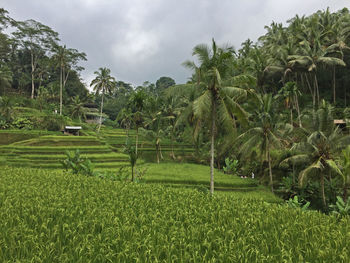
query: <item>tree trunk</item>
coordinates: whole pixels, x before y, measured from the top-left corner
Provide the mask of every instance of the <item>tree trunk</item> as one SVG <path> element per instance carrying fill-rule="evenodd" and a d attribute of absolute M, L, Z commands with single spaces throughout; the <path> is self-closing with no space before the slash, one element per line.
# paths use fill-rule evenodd
<path fill-rule="evenodd" d="M 300 114 L 300 110 L 299 106 L 298 99 L 297 95 L 295 95 L 295 106 L 297 110 L 299 125 L 299 127 L 302 127 L 301 119 Z"/>
<path fill-rule="evenodd" d="M 317 105 L 319 105 L 320 96 L 319 95 L 319 90 L 317 76 L 315 71 L 314 73 L 314 82 L 317 98 Z"/>
<path fill-rule="evenodd" d="M 174 136 L 172 131 L 171 138 L 171 157 L 174 161 L 176 159 L 174 153 Z"/>
<path fill-rule="evenodd" d="M 326 200 L 325 193 L 324 177 L 323 173 L 322 175 L 321 173 L 321 180 L 320 184 L 321 186 L 322 202 L 325 210 L 327 210 Z"/>
<path fill-rule="evenodd" d="M 32 88 L 31 95 L 31 99 L 34 99 L 34 92 L 35 88 L 34 81 L 34 73 L 35 69 L 34 62 L 34 58 L 33 51 L 31 51 L 31 82 Z"/>
<path fill-rule="evenodd" d="M 137 125 L 136 130 L 136 141 L 135 150 L 137 156 L 138 153 L 138 131 L 139 127 Z"/>
<path fill-rule="evenodd" d="M 293 110 L 291 106 L 290 111 L 290 118 L 291 124 L 293 127 Z"/>
<path fill-rule="evenodd" d="M 156 152 L 157 164 L 161 163 L 160 162 L 159 151 L 159 147 L 157 143 L 156 145 Z"/>
<path fill-rule="evenodd" d="M 99 133 L 101 128 L 102 122 L 102 114 L 103 110 L 104 96 L 104 89 L 102 89 L 102 97 L 101 104 L 100 113 L 100 117 L 98 129 L 98 133 Z"/>
<path fill-rule="evenodd" d="M 315 109 L 315 99 L 316 101 L 315 97 L 316 97 L 314 92 L 312 92 L 311 84 L 310 83 L 308 78 L 307 73 L 305 73 L 305 77 L 307 84 L 308 87 L 311 95 L 312 95 L 313 105 L 313 109 Z"/>
<path fill-rule="evenodd" d="M 214 190 L 214 159 L 215 151 L 214 147 L 215 135 L 215 124 L 216 110 L 216 106 L 214 101 L 212 104 L 212 116 L 211 139 L 211 151 L 210 170 L 210 192 L 213 196 Z"/>
<path fill-rule="evenodd" d="M 266 136 L 266 148 L 267 158 L 268 162 L 269 170 L 270 183 L 271 191 L 274 192 L 273 183 L 272 169 L 271 165 L 271 161 L 269 147 L 269 142 Z"/>
<path fill-rule="evenodd" d="M 333 66 L 333 102 L 335 106 L 336 103 L 336 87 L 335 72 L 335 66 Z"/>
<path fill-rule="evenodd" d="M 62 66 L 61 64 L 60 71 L 60 107 L 59 111 L 61 116 L 62 114 L 62 98 L 63 90 L 62 86 L 63 84 L 62 81 L 63 83 L 62 77 L 63 79 L 63 74 L 62 76 L 63 72 Z"/>
<path fill-rule="evenodd" d="M 134 166 L 131 167 L 132 169 L 131 173 L 132 171 L 132 182 L 134 182 Z"/>

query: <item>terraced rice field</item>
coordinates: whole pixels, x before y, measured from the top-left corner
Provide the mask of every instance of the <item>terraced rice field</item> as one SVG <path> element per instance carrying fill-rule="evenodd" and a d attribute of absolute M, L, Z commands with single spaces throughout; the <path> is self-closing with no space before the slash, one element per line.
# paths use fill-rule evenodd
<path fill-rule="evenodd" d="M 94 163 L 96 168 L 116 168 L 124 165 L 128 165 L 128 156 L 122 153 L 113 152 L 109 145 L 99 140 L 94 136 L 41 136 L 41 137 L 23 141 L 0 147 L 0 154 L 3 160 L 7 165 L 19 167 L 48 168 L 62 168 L 60 161 L 65 159 L 65 152 L 79 149 L 83 158 L 88 158 Z"/>
<path fill-rule="evenodd" d="M 44 168 L 61 168 L 61 160 L 65 159 L 65 152 L 79 149 L 83 158 L 88 158 L 94 163 L 96 169 L 113 169 L 124 165 L 128 165 L 128 156 L 122 153 L 122 149 L 127 139 L 127 134 L 125 130 L 117 129 L 103 128 L 100 134 L 88 136 L 63 136 L 58 133 L 39 131 L 15 131 L 4 133 L 0 133 L 0 164 L 21 167 Z M 191 156 L 193 152 L 193 146 L 188 144 L 175 143 L 173 146 L 169 140 L 163 140 L 162 146 L 162 153 L 165 161 L 170 160 L 172 151 L 174 152 L 175 156 L 180 156 L 184 158 Z M 143 158 L 148 161 L 155 161 L 155 146 L 140 135 L 139 142 L 140 164 Z M 128 135 L 131 139 L 132 143 L 136 143 L 136 131 L 130 130 Z"/>
<path fill-rule="evenodd" d="M 193 145 L 186 143 L 182 143 L 176 142 L 172 145 L 171 140 L 167 139 L 162 139 L 161 144 L 161 150 L 164 160 L 172 160 L 171 155 L 173 151 L 175 156 L 179 156 L 184 159 L 191 157 L 194 152 Z M 127 134 L 126 130 L 120 129 L 115 129 L 103 128 L 101 131 L 101 135 L 105 141 L 107 143 L 116 149 L 120 149 L 125 143 L 127 138 Z M 149 161 L 156 161 L 155 151 L 155 147 L 153 143 L 145 139 L 140 132 L 139 137 L 138 148 L 142 158 L 143 158 Z M 127 133 L 132 143 L 136 144 L 136 130 L 131 130 Z"/>

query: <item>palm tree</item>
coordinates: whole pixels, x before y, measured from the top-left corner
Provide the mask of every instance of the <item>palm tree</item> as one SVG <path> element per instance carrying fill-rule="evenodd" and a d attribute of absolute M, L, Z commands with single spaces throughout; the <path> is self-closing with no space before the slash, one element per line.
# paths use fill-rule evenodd
<path fill-rule="evenodd" d="M 278 133 L 277 120 L 275 119 L 273 103 L 273 98 L 271 94 L 265 94 L 259 98 L 259 104 L 258 109 L 255 113 L 256 121 L 251 128 L 236 138 L 236 144 L 241 143 L 240 153 L 244 156 L 252 153 L 256 148 L 260 150 L 262 161 L 265 157 L 268 163 L 269 174 L 271 191 L 274 192 L 273 184 L 273 180 L 271 158 L 271 150 L 275 147 L 279 147 L 281 143 L 281 139 Z"/>
<path fill-rule="evenodd" d="M 84 102 L 80 99 L 79 95 L 76 96 L 72 98 L 71 113 L 72 118 L 76 117 L 77 118 L 78 118 L 81 123 L 81 121 L 82 116 L 85 121 L 86 117 L 86 110 L 84 106 Z"/>
<path fill-rule="evenodd" d="M 340 129 L 334 125 L 332 115 L 332 107 L 323 100 L 318 110 L 313 112 L 312 120 L 308 123 L 312 124 L 304 130 L 304 139 L 300 142 L 295 144 L 291 149 L 293 155 L 282 162 L 291 162 L 294 164 L 304 164 L 305 168 L 299 172 L 299 182 L 300 186 L 304 186 L 307 179 L 316 177 L 320 184 L 320 189 L 323 206 L 325 210 L 327 206 L 325 191 L 325 181 L 326 177 L 332 170 L 336 170 L 336 163 L 334 162 L 336 154 L 349 143 L 349 136 L 343 135 Z"/>
<path fill-rule="evenodd" d="M 60 70 L 60 93 L 59 98 L 60 96 L 60 101 L 59 114 L 62 115 L 62 111 L 63 91 L 63 84 L 64 80 L 63 71 L 67 61 L 67 50 L 65 45 L 63 46 L 55 45 L 54 48 L 55 55 L 53 56 L 56 61 L 57 65 L 57 66 Z"/>
<path fill-rule="evenodd" d="M 0 86 L 3 86 L 3 95 L 5 95 L 5 87 L 9 87 L 11 85 L 12 81 L 13 74 L 11 70 L 9 69 L 7 65 L 6 65 L 0 61 Z"/>
<path fill-rule="evenodd" d="M 186 61 L 184 65 L 194 70 L 197 75 L 197 83 L 191 85 L 195 85 L 200 92 L 200 96 L 194 101 L 193 105 L 194 115 L 199 119 L 205 121 L 209 120 L 211 149 L 210 147 L 210 193 L 214 194 L 214 176 L 215 136 L 218 125 L 221 125 L 228 130 L 233 131 L 235 121 L 234 112 L 238 119 L 244 121 L 247 117 L 246 113 L 234 98 L 242 97 L 248 93 L 244 90 L 226 85 L 224 79 L 229 76 L 225 75 L 229 69 L 228 64 L 232 62 L 233 54 L 233 49 L 229 47 L 225 48 L 218 48 L 213 38 L 211 47 L 205 44 L 201 44 L 194 47 L 193 54 L 201 64 L 197 67 L 194 62 Z"/>
<path fill-rule="evenodd" d="M 133 93 L 129 99 L 129 106 L 133 107 L 134 108 L 133 115 L 134 120 L 133 121 L 136 126 L 136 146 L 135 144 L 136 155 L 138 152 L 138 146 L 139 132 L 139 128 L 142 126 L 144 117 L 143 115 L 143 111 L 145 107 L 147 98 L 147 94 L 141 89 L 140 89 Z"/>
<path fill-rule="evenodd" d="M 53 51 L 54 52 L 53 57 L 54 60 L 56 65 L 54 65 L 60 69 L 60 115 L 62 115 L 63 89 L 64 91 L 70 72 L 74 69 L 77 71 L 84 69 L 76 64 L 81 60 L 85 60 L 86 62 L 86 55 L 87 54 L 78 52 L 76 49 L 68 48 L 65 46 L 67 45 L 61 46 L 57 44 L 54 44 Z"/>
<path fill-rule="evenodd" d="M 110 69 L 106 68 L 99 68 L 99 71 L 95 71 L 94 73 L 97 77 L 91 82 L 90 86 L 94 86 L 94 90 L 97 94 L 101 93 L 102 95 L 100 110 L 100 118 L 99 122 L 98 131 L 99 133 L 102 123 L 102 118 L 103 108 L 104 96 L 106 92 L 111 93 L 115 86 L 116 81 L 115 78 L 110 75 Z"/>
<path fill-rule="evenodd" d="M 332 57 L 328 56 L 329 52 L 322 44 L 321 37 L 321 33 L 317 32 L 312 40 L 305 40 L 300 43 L 300 54 L 288 56 L 288 66 L 294 69 L 299 68 L 303 68 L 307 72 L 311 73 L 313 77 L 314 91 L 312 95 L 313 97 L 313 103 L 315 107 L 316 97 L 318 105 L 320 98 L 319 93 L 319 89 L 317 75 L 317 70 L 319 65 L 324 65 L 333 68 L 333 76 L 335 73 L 335 66 L 346 66 L 345 62 L 341 59 L 336 57 Z"/>
<path fill-rule="evenodd" d="M 14 104 L 13 100 L 9 97 L 0 97 L 0 112 L 1 114 L 4 118 L 7 123 L 11 122 L 14 111 Z"/>
<path fill-rule="evenodd" d="M 122 108 L 119 112 L 116 118 L 116 121 L 120 122 L 120 126 L 125 129 L 127 137 L 129 137 L 129 131 L 133 122 L 133 118 L 132 113 L 128 108 Z"/>
<path fill-rule="evenodd" d="M 346 202 L 348 198 L 348 191 L 350 188 L 350 146 L 346 146 L 348 147 L 342 151 L 342 157 L 341 174 L 343 178 L 343 198 L 344 202 Z"/>
<path fill-rule="evenodd" d="M 301 127 L 302 125 L 300 116 L 300 112 L 298 98 L 301 94 L 295 82 L 287 82 L 279 91 L 277 96 L 275 97 L 282 97 L 285 101 L 285 107 L 290 110 L 291 125 L 293 125 L 293 108 L 297 111 L 298 115 L 299 126 Z"/>

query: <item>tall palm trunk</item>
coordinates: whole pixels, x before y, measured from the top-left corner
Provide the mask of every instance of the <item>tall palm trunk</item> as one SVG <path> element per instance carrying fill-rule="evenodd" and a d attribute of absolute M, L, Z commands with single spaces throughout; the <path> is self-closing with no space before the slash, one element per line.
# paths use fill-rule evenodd
<path fill-rule="evenodd" d="M 31 52 L 31 84 L 32 88 L 31 95 L 31 99 L 35 98 L 34 97 L 35 84 L 34 83 L 34 74 L 35 70 L 34 61 L 34 55 L 32 50 Z"/>
<path fill-rule="evenodd" d="M 266 150 L 267 158 L 269 169 L 269 173 L 270 183 L 271 191 L 274 192 L 273 183 L 272 169 L 271 164 L 271 160 L 269 146 L 269 141 L 267 137 L 267 134 L 266 136 Z"/>
<path fill-rule="evenodd" d="M 62 114 L 62 99 L 63 87 L 62 89 L 63 81 L 63 71 L 62 66 L 61 64 L 60 71 L 60 109 L 59 111 L 61 116 Z"/>
<path fill-rule="evenodd" d="M 159 154 L 160 156 L 159 151 L 159 146 L 160 145 L 156 144 L 156 152 L 157 164 L 161 163 L 160 162 L 160 157 Z"/>
<path fill-rule="evenodd" d="M 101 104 L 100 113 L 100 117 L 98 129 L 98 133 L 99 133 L 101 128 L 102 122 L 102 114 L 103 110 L 104 98 L 104 86 L 102 89 L 102 97 Z"/>
<path fill-rule="evenodd" d="M 336 104 L 336 87 L 335 72 L 335 66 L 333 66 L 333 84 L 332 82 L 333 86 L 333 103 Z"/>
<path fill-rule="evenodd" d="M 317 99 L 317 105 L 319 105 L 320 96 L 319 93 L 319 88 L 318 84 L 317 75 L 315 71 L 314 73 L 314 85 L 316 93 Z"/>
<path fill-rule="evenodd" d="M 307 84 L 308 87 L 311 95 L 312 95 L 313 105 L 313 109 L 315 109 L 315 99 L 316 101 L 315 96 L 316 98 L 315 92 L 312 91 L 311 85 L 309 80 L 308 77 L 307 73 L 305 73 L 305 77 Z"/>
<path fill-rule="evenodd" d="M 210 170 L 210 192 L 213 196 L 214 190 L 214 159 L 215 151 L 214 147 L 215 137 L 215 126 L 216 108 L 216 104 L 214 100 L 212 103 L 212 116 L 211 134 L 211 151 Z"/>

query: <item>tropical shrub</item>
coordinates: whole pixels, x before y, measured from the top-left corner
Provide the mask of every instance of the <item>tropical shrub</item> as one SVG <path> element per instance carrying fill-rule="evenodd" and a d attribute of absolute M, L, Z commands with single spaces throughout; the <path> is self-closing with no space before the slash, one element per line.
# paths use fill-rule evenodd
<path fill-rule="evenodd" d="M 232 160 L 229 158 L 225 158 L 225 166 L 223 168 L 224 172 L 228 174 L 230 174 L 237 175 L 239 166 L 239 161 L 235 159 L 236 160 Z"/>
<path fill-rule="evenodd" d="M 63 167 L 66 171 L 71 170 L 73 174 L 82 174 L 88 176 L 94 176 L 95 174 L 93 170 L 94 170 L 94 166 L 92 162 L 89 159 L 85 158 L 81 158 L 79 149 L 78 148 L 75 152 L 71 153 L 68 151 L 66 151 L 66 159 L 62 161 L 61 162 L 63 166 Z"/>
<path fill-rule="evenodd" d="M 349 198 L 346 202 L 339 196 L 337 196 L 337 200 L 335 205 L 330 205 L 330 209 L 331 208 L 333 213 L 343 216 L 348 215 L 350 215 L 350 200 Z"/>

